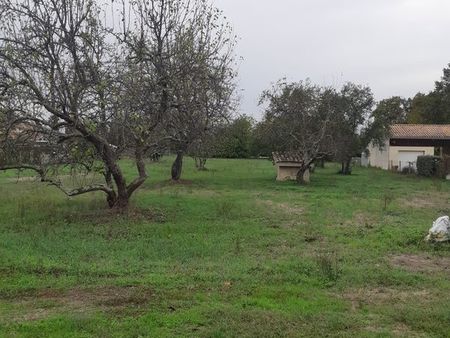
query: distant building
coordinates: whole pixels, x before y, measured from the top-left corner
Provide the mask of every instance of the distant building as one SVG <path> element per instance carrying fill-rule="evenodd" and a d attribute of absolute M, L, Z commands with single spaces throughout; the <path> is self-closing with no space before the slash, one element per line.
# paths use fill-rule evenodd
<path fill-rule="evenodd" d="M 0 134 L 0 165 L 16 165 L 20 164 L 37 165 L 45 163 L 50 163 L 50 158 L 53 158 L 59 151 L 62 145 L 50 145 L 47 138 L 48 136 L 46 133 L 42 132 L 32 123 L 26 123 L 22 122 L 14 125 L 8 132 L 8 136 Z"/>
<path fill-rule="evenodd" d="M 297 174 L 303 163 L 303 161 L 300 155 L 293 152 L 274 152 L 272 155 L 274 164 L 277 168 L 277 181 L 296 180 Z"/>
<path fill-rule="evenodd" d="M 386 141 L 384 145 L 381 149 L 376 145 L 370 144 L 368 148 L 368 152 L 362 154 L 362 165 L 377 167 L 387 170 L 397 170 L 401 171 L 404 168 L 409 167 L 416 168 L 417 157 L 424 155 L 450 155 L 450 125 L 435 125 L 413 124 L 396 124 L 391 127 L 390 137 Z"/>

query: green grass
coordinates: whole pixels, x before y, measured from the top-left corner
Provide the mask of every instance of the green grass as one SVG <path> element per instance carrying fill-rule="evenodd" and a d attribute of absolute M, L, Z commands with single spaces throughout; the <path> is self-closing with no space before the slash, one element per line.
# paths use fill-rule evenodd
<path fill-rule="evenodd" d="M 209 171 L 197 172 L 191 160 L 186 160 L 182 185 L 168 183 L 171 159 L 165 157 L 161 163 L 149 165 L 150 178 L 132 199 L 133 207 L 146 212 L 128 217 L 109 215 L 105 209 L 104 196 L 97 194 L 68 199 L 54 188 L 26 180 L 17 180 L 14 173 L 0 173 L 0 337 L 164 337 L 183 336 L 202 337 L 346 336 L 372 337 L 448 337 L 450 330 L 450 245 L 427 245 L 423 240 L 433 220 L 441 215 L 450 213 L 450 182 L 403 176 L 379 170 L 357 168 L 352 176 L 344 177 L 337 175 L 337 167 L 331 165 L 314 173 L 310 186 L 302 187 L 289 182 L 274 182 L 275 170 L 269 161 L 247 160 L 210 160 L 207 164 Z M 127 174 L 132 177 L 134 170 L 130 163 L 125 164 Z"/>

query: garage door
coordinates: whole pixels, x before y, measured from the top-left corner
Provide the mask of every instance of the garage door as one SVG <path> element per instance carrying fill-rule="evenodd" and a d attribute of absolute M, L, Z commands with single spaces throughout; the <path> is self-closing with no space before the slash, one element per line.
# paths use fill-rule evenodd
<path fill-rule="evenodd" d="M 399 161 L 399 168 L 400 170 L 411 165 L 412 167 L 416 169 L 417 156 L 421 156 L 425 154 L 425 152 L 423 151 L 399 151 L 399 157 L 398 155 Z"/>

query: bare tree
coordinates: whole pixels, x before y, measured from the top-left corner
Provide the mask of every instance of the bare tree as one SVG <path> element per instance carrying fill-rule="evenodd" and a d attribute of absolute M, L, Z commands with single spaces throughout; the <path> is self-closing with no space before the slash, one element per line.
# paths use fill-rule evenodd
<path fill-rule="evenodd" d="M 301 166 L 297 176 L 298 183 L 305 183 L 305 174 L 314 162 L 330 153 L 331 133 L 331 120 L 334 113 L 337 95 L 333 88 L 323 88 L 313 85 L 308 82 L 290 83 L 278 82 L 273 89 L 263 93 L 260 103 L 268 103 L 264 119 L 266 130 L 270 130 L 267 136 L 271 141 L 274 151 L 285 151 L 294 154 L 301 159 Z"/>
<path fill-rule="evenodd" d="M 149 119 L 139 105 L 133 106 L 119 100 L 131 92 L 137 86 L 135 76 L 140 70 L 132 67 L 121 56 L 121 46 L 113 46 L 111 38 L 100 20 L 100 11 L 93 0 L 20 0 L 14 1 L 0 0 L 0 82 L 6 97 L 3 107 L 9 114 L 15 116 L 6 129 L 15 133 L 40 135 L 48 145 L 58 146 L 58 160 L 48 162 L 55 170 L 63 161 L 72 165 L 71 169 L 81 169 L 87 172 L 95 172 L 103 174 L 103 183 L 95 183 L 67 189 L 59 177 L 49 176 L 52 171 L 38 163 L 27 163 L 21 160 L 14 163 L 0 163 L 0 170 L 28 168 L 36 171 L 41 180 L 57 187 L 71 197 L 89 192 L 100 191 L 106 194 L 109 206 L 120 209 L 127 208 L 131 196 L 147 178 L 143 155 L 153 140 L 148 135 L 158 121 L 152 114 Z M 138 174 L 136 178 L 128 182 L 119 164 L 120 157 L 125 151 L 134 157 Z M 35 139 L 29 138 L 29 142 L 32 147 Z M 11 139 L 11 133 L 7 132 L 4 136 Z"/>
<path fill-rule="evenodd" d="M 10 130 L 17 126 L 27 125 L 19 130 L 27 133 L 31 130 L 48 136 L 48 141 L 58 138 L 68 140 L 88 138 L 98 147 L 99 152 L 105 153 L 105 157 L 111 157 L 107 150 L 109 145 L 98 135 L 92 133 L 84 121 L 90 115 L 97 114 L 97 107 L 90 106 L 88 98 L 95 96 L 92 72 L 102 66 L 95 57 L 103 46 L 100 35 L 94 37 L 92 33 L 98 31 L 98 22 L 94 16 L 93 4 L 89 2 L 80 2 L 32 1 L 28 2 L 22 1 L 13 2 L 2 0 L 0 4 L 1 11 L 0 56 L 2 71 L 1 78 L 7 89 L 8 98 L 7 109 L 18 117 L 8 126 Z M 116 199 L 115 192 L 105 185 L 97 185 L 66 192 L 70 196 L 90 191 L 104 191 L 111 201 Z M 2 170 L 26 166 L 36 171 L 46 181 L 45 171 L 31 163 L 18 163 L 11 165 L 3 165 Z M 54 184 L 62 188 L 55 180 Z"/>
<path fill-rule="evenodd" d="M 135 60 L 148 80 L 142 79 L 141 83 L 152 82 L 159 86 L 160 108 L 163 112 L 163 132 L 170 148 L 176 152 L 177 156 L 172 168 L 172 179 L 177 180 L 181 177 L 183 157 L 191 145 L 202 138 L 202 136 L 209 128 L 229 116 L 234 86 L 233 80 L 235 76 L 233 51 L 236 39 L 220 11 L 203 0 L 137 0 L 132 3 L 131 9 L 132 17 L 136 18 L 133 26 L 125 25 L 122 39 L 129 47 L 131 51 L 130 59 Z M 123 19 L 126 23 L 128 15 L 125 6 Z M 148 110 L 155 109 L 154 105 L 148 101 Z"/>
<path fill-rule="evenodd" d="M 213 128 L 209 128 L 206 132 L 202 134 L 201 138 L 198 138 L 196 141 L 192 142 L 189 148 L 188 153 L 193 158 L 195 163 L 195 167 L 200 171 L 207 170 L 206 165 L 207 160 L 213 156 L 217 151 L 217 137 L 219 137 L 217 130 L 218 128 L 217 126 Z"/>
<path fill-rule="evenodd" d="M 12 149 L 8 161 L 0 162 L 0 170 L 27 168 L 35 170 L 41 180 L 57 187 L 70 196 L 96 191 L 105 192 L 110 207 L 121 209 L 128 207 L 130 197 L 147 179 L 145 155 L 154 149 L 173 146 L 182 154 L 209 127 L 229 112 L 230 100 L 233 89 L 232 52 L 235 39 L 230 33 L 229 26 L 222 20 L 220 12 L 203 0 L 139 0 L 122 3 L 123 24 L 119 27 L 108 27 L 100 18 L 104 14 L 93 0 L 0 0 L 0 89 L 2 97 L 0 103 L 3 114 L 12 118 L 3 123 L 5 143 L 23 147 L 34 147 L 38 136 L 47 146 L 46 161 L 29 161 L 29 156 L 13 157 L 14 146 L 1 149 Z M 69 190 L 58 176 L 49 174 L 63 170 L 68 164 L 72 172 L 97 173 L 103 175 L 103 183 L 84 184 Z M 130 157 L 135 161 L 137 176 L 128 182 L 118 162 L 125 155 Z M 177 158 L 174 178 L 180 178 L 182 157 Z"/>
<path fill-rule="evenodd" d="M 341 174 L 346 175 L 351 174 L 351 158 L 357 154 L 361 154 L 370 141 L 369 133 L 373 120 L 371 120 L 372 109 L 375 102 L 371 91 L 369 87 L 361 86 L 351 83 L 346 83 L 341 90 L 339 94 L 339 100 L 337 104 L 336 114 L 334 120 L 334 141 L 336 158 L 340 161 L 342 165 Z"/>

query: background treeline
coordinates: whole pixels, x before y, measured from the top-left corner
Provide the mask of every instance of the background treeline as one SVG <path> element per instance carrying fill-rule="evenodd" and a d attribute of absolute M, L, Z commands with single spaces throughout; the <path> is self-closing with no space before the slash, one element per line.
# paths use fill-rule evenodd
<path fill-rule="evenodd" d="M 448 67 L 444 68 L 442 77 L 440 81 L 436 81 L 434 89 L 427 94 L 418 93 L 413 99 L 409 100 L 410 107 L 408 107 L 407 123 L 441 124 L 445 124 L 450 123 L 450 64 Z"/>
<path fill-rule="evenodd" d="M 422 124 L 445 124 L 450 123 L 450 65 L 444 69 L 442 78 L 436 82 L 433 90 L 426 94 L 418 93 L 412 98 L 406 98 L 395 96 L 377 102 L 367 118 L 372 123 L 371 140 L 381 141 L 388 131 L 389 125 L 393 123 Z M 241 115 L 213 131 L 211 157 L 230 158 L 246 158 L 269 157 L 276 147 L 276 143 L 270 135 L 272 131 L 265 116 L 260 123 L 253 118 L 245 115 Z M 355 156 L 360 149 L 356 147 Z"/>
<path fill-rule="evenodd" d="M 65 1 L 45 0 L 0 0 L 0 170 L 34 170 L 41 181 L 56 187 L 70 197 L 93 192 L 104 192 L 109 207 L 119 210 L 127 209 L 132 194 L 141 187 L 148 178 L 146 158 L 169 149 L 177 154 L 169 176 L 175 181 L 180 180 L 183 164 L 183 156 L 194 148 L 201 149 L 205 147 L 208 133 L 223 125 L 234 110 L 234 97 L 236 70 L 235 46 L 237 38 L 223 13 L 208 0 L 153 0 L 113 1 L 103 4 L 90 0 L 69 0 Z M 34 149 L 43 144 L 52 151 L 37 158 L 16 156 L 18 149 Z M 97 180 L 83 182 L 74 187 L 66 184 L 62 177 L 68 172 L 86 177 L 93 174 Z M 133 179 L 125 176 L 121 159 L 126 158 L 134 162 L 136 173 Z"/>

